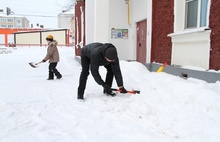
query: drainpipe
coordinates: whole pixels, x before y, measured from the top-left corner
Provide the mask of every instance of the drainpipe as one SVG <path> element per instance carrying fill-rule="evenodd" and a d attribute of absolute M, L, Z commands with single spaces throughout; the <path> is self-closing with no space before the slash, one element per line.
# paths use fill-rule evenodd
<path fill-rule="evenodd" d="M 126 5 L 127 3 L 128 13 L 128 25 L 130 25 L 130 0 L 125 0 Z"/>

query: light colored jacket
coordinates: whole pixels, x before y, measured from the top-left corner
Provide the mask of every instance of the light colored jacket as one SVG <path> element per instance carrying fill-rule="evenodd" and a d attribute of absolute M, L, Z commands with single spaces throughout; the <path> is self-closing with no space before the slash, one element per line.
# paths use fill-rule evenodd
<path fill-rule="evenodd" d="M 47 49 L 47 53 L 44 59 L 43 60 L 45 63 L 48 59 L 49 61 L 49 63 L 59 62 L 59 52 L 57 47 L 57 43 L 58 44 L 56 40 L 55 40 L 51 42 L 50 42 Z"/>

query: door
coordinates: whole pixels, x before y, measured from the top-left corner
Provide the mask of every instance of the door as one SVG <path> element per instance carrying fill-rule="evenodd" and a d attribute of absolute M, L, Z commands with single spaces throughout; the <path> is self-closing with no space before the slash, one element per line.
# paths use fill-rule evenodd
<path fill-rule="evenodd" d="M 145 19 L 144 21 L 138 22 L 137 25 L 136 29 L 137 33 L 137 40 L 136 44 L 137 42 L 136 51 L 136 59 L 137 61 L 142 63 L 145 64 L 146 62 L 146 33 L 147 23 L 146 25 L 147 21 Z"/>

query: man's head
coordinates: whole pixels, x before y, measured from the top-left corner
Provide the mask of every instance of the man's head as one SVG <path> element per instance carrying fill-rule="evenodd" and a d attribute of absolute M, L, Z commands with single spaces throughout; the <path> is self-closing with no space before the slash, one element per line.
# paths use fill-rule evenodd
<path fill-rule="evenodd" d="M 48 35 L 46 38 L 47 41 L 53 41 L 53 39 L 54 39 L 52 35 Z"/>
<path fill-rule="evenodd" d="M 113 61 L 116 60 L 117 56 L 117 53 L 116 48 L 110 47 L 106 49 L 108 50 L 105 51 L 105 59 L 106 57 L 107 61 L 111 62 L 115 62 Z"/>

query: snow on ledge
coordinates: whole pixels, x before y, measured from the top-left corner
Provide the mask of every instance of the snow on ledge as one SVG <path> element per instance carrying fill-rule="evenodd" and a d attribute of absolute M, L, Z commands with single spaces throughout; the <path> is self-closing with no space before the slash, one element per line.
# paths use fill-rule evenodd
<path fill-rule="evenodd" d="M 195 33 L 202 32 L 207 30 L 211 30 L 210 29 L 209 27 L 201 27 L 203 28 L 189 29 L 188 29 L 184 31 L 175 32 L 167 35 L 171 37 L 175 36 L 187 34 Z"/>

